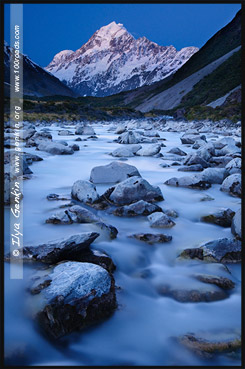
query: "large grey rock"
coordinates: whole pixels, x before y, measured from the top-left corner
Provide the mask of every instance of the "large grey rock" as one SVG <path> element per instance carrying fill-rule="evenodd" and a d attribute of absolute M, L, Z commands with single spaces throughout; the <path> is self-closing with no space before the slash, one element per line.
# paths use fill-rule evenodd
<path fill-rule="evenodd" d="M 233 174 L 227 177 L 223 182 L 221 186 L 220 190 L 224 192 L 228 192 L 231 195 L 237 197 L 241 197 L 242 188 L 241 179 L 241 174 L 236 173 L 238 174 Z"/>
<path fill-rule="evenodd" d="M 122 134 L 122 135 L 118 137 L 118 142 L 121 144 L 137 144 L 141 142 L 142 142 L 142 135 L 141 135 L 138 133 L 131 131 L 129 131 Z"/>
<path fill-rule="evenodd" d="M 53 142 L 41 142 L 38 146 L 37 148 L 38 150 L 47 152 L 53 155 L 70 155 L 74 153 L 74 152 L 71 148 L 59 143 Z"/>
<path fill-rule="evenodd" d="M 183 187 L 197 189 L 205 189 L 203 190 L 210 188 L 211 186 L 210 182 L 203 180 L 201 176 L 199 175 L 195 175 L 193 176 L 186 176 L 178 178 L 174 177 L 164 182 L 167 185 L 179 187 Z"/>
<path fill-rule="evenodd" d="M 160 137 L 159 133 L 155 130 L 151 129 L 143 132 L 144 136 L 151 137 Z"/>
<path fill-rule="evenodd" d="M 154 228 L 170 228 L 174 226 L 175 224 L 176 223 L 172 221 L 171 218 L 164 213 L 162 212 L 154 212 L 147 217 L 150 223 L 150 226 Z"/>
<path fill-rule="evenodd" d="M 207 168 L 202 171 L 201 175 L 200 175 L 203 180 L 208 182 L 212 184 L 222 184 L 225 174 L 225 169 L 223 168 Z"/>
<path fill-rule="evenodd" d="M 182 150 L 177 147 L 175 147 L 173 148 L 167 152 L 172 153 L 176 155 L 185 156 L 188 155 Z"/>
<path fill-rule="evenodd" d="M 91 172 L 90 177 L 90 181 L 94 183 L 115 183 L 120 182 L 128 178 L 133 176 L 137 176 L 141 177 L 136 167 L 128 164 L 116 161 L 114 161 L 107 165 L 94 167 Z"/>
<path fill-rule="evenodd" d="M 228 164 L 232 159 L 232 157 L 230 156 L 214 156 L 210 158 L 210 163 L 212 164 L 219 165 L 219 167 L 225 167 L 227 163 Z"/>
<path fill-rule="evenodd" d="M 231 232 L 235 235 L 236 238 L 241 240 L 241 207 L 235 214 L 235 215 L 232 220 L 231 228 Z"/>
<path fill-rule="evenodd" d="M 164 200 L 160 188 L 150 185 L 145 179 L 135 176 L 125 180 L 117 185 L 113 188 L 109 190 L 110 194 L 109 195 L 109 200 L 116 205 L 128 205 L 138 201 L 143 200 L 151 202 L 159 201 Z"/>
<path fill-rule="evenodd" d="M 231 209 L 227 208 L 225 209 L 221 209 L 218 211 L 214 213 L 207 215 L 201 217 L 201 221 L 218 225 L 224 227 L 230 227 L 232 222 L 232 220 L 235 214 Z"/>
<path fill-rule="evenodd" d="M 61 261 L 66 260 L 77 260 L 84 250 L 88 251 L 87 250 L 92 242 L 100 235 L 94 232 L 88 233 L 82 233 L 73 235 L 69 237 L 47 242 L 36 246 L 25 246 L 19 256 L 15 257 L 15 260 L 22 259 L 26 261 L 37 261 L 49 264 L 54 264 Z M 10 256 L 8 253 L 5 257 L 5 260 L 9 260 Z"/>
<path fill-rule="evenodd" d="M 35 132 L 35 134 L 30 137 L 31 138 L 26 139 L 26 147 L 30 147 L 37 146 L 42 143 L 45 143 L 52 142 L 52 135 L 48 132 Z"/>
<path fill-rule="evenodd" d="M 95 264 L 67 261 L 56 266 L 47 274 L 43 276 L 37 277 L 30 291 L 35 294 L 40 302 L 38 310 L 35 317 L 41 328 L 51 339 L 56 339 L 75 331 L 83 329 L 104 319 L 109 317 L 117 307 L 114 282 L 112 275 L 108 273 L 105 269 Z"/>
<path fill-rule="evenodd" d="M 100 229 L 105 230 L 107 231 L 112 239 L 116 237 L 118 232 L 116 228 L 110 225 L 104 223 L 104 221 L 92 212 L 89 210 L 78 205 L 74 205 L 68 209 L 58 212 L 59 213 L 54 214 L 46 220 L 46 223 L 59 224 L 85 223 L 93 223 L 99 227 Z"/>
<path fill-rule="evenodd" d="M 95 135 L 95 132 L 93 128 L 89 126 L 78 126 L 75 131 L 75 134 L 78 135 Z"/>
<path fill-rule="evenodd" d="M 222 238 L 210 241 L 202 245 L 198 248 L 185 249 L 180 255 L 181 258 L 193 259 L 197 259 L 205 261 L 223 263 L 237 263 L 241 262 L 241 243 L 239 240 L 226 238 Z"/>
<path fill-rule="evenodd" d="M 117 216 L 125 216 L 130 217 L 142 215 L 144 216 L 149 215 L 156 211 L 161 212 L 162 210 L 160 207 L 155 204 L 152 204 L 142 200 L 139 201 L 130 205 L 123 206 L 118 208 L 114 210 L 113 214 Z"/>
<path fill-rule="evenodd" d="M 149 146 L 143 147 L 135 153 L 137 154 L 135 155 L 142 156 L 152 156 L 158 154 L 161 150 L 161 145 L 157 144 L 153 145 L 151 145 Z"/>
<path fill-rule="evenodd" d="M 233 159 L 226 164 L 225 168 L 227 176 L 233 174 L 237 173 L 241 173 L 241 158 L 235 158 Z"/>
<path fill-rule="evenodd" d="M 77 180 L 73 185 L 72 187 L 71 194 L 73 198 L 85 203 L 92 203 L 96 201 L 99 197 L 97 192 L 96 189 L 95 185 L 88 181 L 82 180 Z"/>
<path fill-rule="evenodd" d="M 60 130 L 58 133 L 59 136 L 64 136 L 73 135 L 73 133 L 71 131 L 67 130 Z"/>
<path fill-rule="evenodd" d="M 205 168 L 209 167 L 209 163 L 204 159 L 196 153 L 192 153 L 187 155 L 185 161 L 182 163 L 185 165 L 193 165 L 198 164 L 202 165 L 203 168 Z"/>
<path fill-rule="evenodd" d="M 29 128 L 31 129 L 26 129 L 22 131 L 22 136 L 23 140 L 27 140 L 33 136 L 36 132 L 37 131 L 33 128 Z"/>
<path fill-rule="evenodd" d="M 134 155 L 135 154 L 131 150 L 126 147 L 120 147 L 116 149 L 110 154 L 114 157 L 133 157 Z"/>
<path fill-rule="evenodd" d="M 126 126 L 123 124 L 119 124 L 116 129 L 115 132 L 115 134 L 121 134 L 125 132 L 126 130 Z"/>

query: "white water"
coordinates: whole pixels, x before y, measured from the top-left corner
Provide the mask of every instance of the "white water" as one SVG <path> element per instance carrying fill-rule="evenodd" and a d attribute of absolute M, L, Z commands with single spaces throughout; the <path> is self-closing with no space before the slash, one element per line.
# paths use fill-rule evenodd
<path fill-rule="evenodd" d="M 117 284 L 121 289 L 116 291 L 119 307 L 113 316 L 106 321 L 92 328 L 65 338 L 62 347 L 52 345 L 41 336 L 34 324 L 30 313 L 32 300 L 26 289 L 30 277 L 37 266 L 25 265 L 23 281 L 9 280 L 9 264 L 5 268 L 5 322 L 6 330 L 5 343 L 7 348 L 15 342 L 25 344 L 27 348 L 28 365 L 203 365 L 240 365 L 240 360 L 226 356 L 221 356 L 210 361 L 199 358 L 176 343 L 171 338 L 188 332 L 215 331 L 240 328 L 240 266 L 231 266 L 232 276 L 220 269 L 221 265 L 198 262 L 180 262 L 175 259 L 184 248 L 197 246 L 203 242 L 222 237 L 231 237 L 230 228 L 224 228 L 200 222 L 200 217 L 221 207 L 228 207 L 235 211 L 240 207 L 240 200 L 220 191 L 218 184 L 205 191 L 170 187 L 163 184 L 167 179 L 192 174 L 177 171 L 177 167 L 163 168 L 158 165 L 164 162 L 161 158 L 137 157 L 128 158 L 126 163 L 135 165 L 143 177 L 152 184 L 160 186 L 165 200 L 157 204 L 164 209 L 174 209 L 179 214 L 174 227 L 163 232 L 172 235 L 173 239 L 170 243 L 151 246 L 126 237 L 131 234 L 141 232 L 159 233 L 157 229 L 150 228 L 146 217 L 126 218 L 115 217 L 104 211 L 97 212 L 106 222 L 115 226 L 119 232 L 117 239 L 110 241 L 104 233 L 93 243 L 92 247 L 106 251 L 117 266 L 114 276 Z M 81 149 L 73 155 L 61 156 L 53 156 L 43 152 L 38 152 L 33 148 L 23 148 L 27 152 L 38 154 L 45 159 L 41 162 L 34 163 L 31 167 L 33 174 L 31 180 L 24 180 L 24 245 L 38 244 L 84 231 L 98 231 L 95 225 L 87 224 L 57 225 L 45 224 L 45 220 L 67 202 L 59 201 L 47 201 L 46 196 L 51 193 L 66 195 L 70 194 L 72 184 L 79 179 L 89 180 L 90 172 L 94 166 L 107 164 L 116 159 L 107 154 L 120 145 L 111 141 L 117 137 L 113 132 L 107 132 L 108 126 L 94 126 L 99 139 L 77 142 Z M 170 282 L 184 287 L 190 283 L 189 275 L 194 272 L 214 274 L 218 271 L 223 275 L 234 280 L 236 287 L 229 298 L 223 301 L 207 303 L 181 303 L 158 294 L 156 288 L 159 282 Z M 167 139 L 161 152 L 165 153 L 176 145 L 188 153 L 192 149 L 180 143 L 180 133 L 162 132 L 160 136 Z M 57 136 L 58 128 L 52 128 L 53 139 L 73 142 L 77 136 Z M 110 185 L 97 185 L 98 192 L 102 194 Z M 200 202 L 200 198 L 207 194 L 216 200 Z M 9 209 L 6 207 L 5 222 L 8 231 Z M 201 282 L 191 282 L 197 286 Z M 6 239 L 6 252 L 8 247 Z"/>

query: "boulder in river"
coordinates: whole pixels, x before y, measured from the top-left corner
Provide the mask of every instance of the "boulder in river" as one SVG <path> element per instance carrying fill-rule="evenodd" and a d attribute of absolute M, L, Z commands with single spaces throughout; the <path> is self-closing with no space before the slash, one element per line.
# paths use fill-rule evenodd
<path fill-rule="evenodd" d="M 204 274 L 195 274 L 193 277 L 198 280 L 204 283 L 213 284 L 225 290 L 230 290 L 234 288 L 235 287 L 235 283 L 230 279 L 225 277 L 212 275 Z"/>
<path fill-rule="evenodd" d="M 203 170 L 203 171 L 200 175 L 203 180 L 206 181 L 207 181 L 212 184 L 222 184 L 223 180 L 224 180 L 225 170 L 224 168 L 207 168 Z"/>
<path fill-rule="evenodd" d="M 177 147 L 175 147 L 173 148 L 167 152 L 170 153 L 177 155 L 184 156 L 188 155 L 187 154 L 187 153 Z"/>
<path fill-rule="evenodd" d="M 177 341 L 188 349 L 194 352 L 196 355 L 210 359 L 213 355 L 217 354 L 233 352 L 241 349 L 241 337 L 238 335 L 230 334 L 224 338 L 224 334 L 221 334 L 221 337 L 218 337 L 212 333 L 203 335 L 203 331 L 201 334 L 197 335 L 193 333 L 189 333 L 179 337 Z"/>
<path fill-rule="evenodd" d="M 94 202 L 99 198 L 95 185 L 88 181 L 82 180 L 78 180 L 73 184 L 71 192 L 72 198 L 76 199 L 82 202 L 87 203 L 89 204 Z"/>
<path fill-rule="evenodd" d="M 154 212 L 161 212 L 162 210 L 158 205 L 149 203 L 143 200 L 139 200 L 138 202 L 128 205 L 123 206 L 116 208 L 113 212 L 113 214 L 117 216 L 121 216 L 132 217 L 141 215 L 146 216 L 151 214 Z"/>
<path fill-rule="evenodd" d="M 122 124 L 119 124 L 116 129 L 115 132 L 115 134 L 121 134 L 125 132 L 126 130 L 126 125 Z"/>
<path fill-rule="evenodd" d="M 70 155 L 74 153 L 73 149 L 64 145 L 60 143 L 54 142 L 50 142 L 46 141 L 40 143 L 37 148 L 40 151 L 44 151 L 49 153 L 53 155 Z"/>
<path fill-rule="evenodd" d="M 114 157 L 133 157 L 134 155 L 134 153 L 129 148 L 125 147 L 120 147 L 116 149 L 110 154 Z"/>
<path fill-rule="evenodd" d="M 67 209 L 59 212 L 55 214 L 54 214 L 46 220 L 46 223 L 59 224 L 85 223 L 92 223 L 99 227 L 99 228 L 107 231 L 112 239 L 113 239 L 117 236 L 118 232 L 116 228 L 111 225 L 106 224 L 103 220 L 96 215 L 94 213 L 87 209 L 78 205 L 75 205 Z"/>
<path fill-rule="evenodd" d="M 209 167 L 209 163 L 204 159 L 196 153 L 192 153 L 187 155 L 185 161 L 182 163 L 185 165 L 194 165 L 198 164 L 202 165 L 203 168 L 205 168 Z"/>
<path fill-rule="evenodd" d="M 231 195 L 237 197 L 241 197 L 242 186 L 241 181 L 241 174 L 235 173 L 237 174 L 233 174 L 224 179 L 223 183 L 222 184 L 220 190 L 224 192 L 228 192 Z"/>
<path fill-rule="evenodd" d="M 161 191 L 159 187 L 153 186 L 143 178 L 137 176 L 133 176 L 116 185 L 116 186 L 109 189 L 106 192 L 103 196 L 111 202 L 116 205 L 128 205 L 138 201 L 143 200 L 149 202 L 163 201 L 163 196 Z"/>
<path fill-rule="evenodd" d="M 151 145 L 143 147 L 135 153 L 137 154 L 135 155 L 142 156 L 152 156 L 158 154 L 161 150 L 161 145 L 157 144 L 153 145 Z"/>
<path fill-rule="evenodd" d="M 179 302 L 186 303 L 190 302 L 188 303 L 210 302 L 222 300 L 228 298 L 228 294 L 224 291 L 222 289 L 209 287 L 210 286 L 192 288 L 178 287 L 174 287 L 163 284 L 159 285 L 157 289 L 160 294 L 167 297 L 170 297 Z"/>
<path fill-rule="evenodd" d="M 171 220 L 171 218 L 167 215 L 165 213 L 159 212 L 155 212 L 148 216 L 149 223 L 150 221 L 150 226 L 154 228 L 170 228 L 174 226 L 175 224 L 175 222 Z"/>
<path fill-rule="evenodd" d="M 73 151 L 79 151 L 80 149 L 79 145 L 75 144 L 73 144 L 69 146 Z"/>
<path fill-rule="evenodd" d="M 241 209 L 242 208 L 238 209 L 234 216 L 232 220 L 231 229 L 231 231 L 237 239 L 241 240 Z"/>
<path fill-rule="evenodd" d="M 226 164 L 225 169 L 227 176 L 233 174 L 237 173 L 241 173 L 241 158 L 237 158 L 239 157 L 233 159 Z"/>
<path fill-rule="evenodd" d="M 219 239 L 210 241 L 204 244 L 197 248 L 192 248 L 186 249 L 180 254 L 180 258 L 189 259 L 198 259 L 204 261 L 223 263 L 241 263 L 241 241 L 235 239 L 227 238 L 221 238 Z"/>
<path fill-rule="evenodd" d="M 16 260 L 21 259 L 28 261 L 37 261 L 49 264 L 54 264 L 61 261 L 68 260 L 75 260 L 82 254 L 84 250 L 88 250 L 90 245 L 100 234 L 93 232 L 87 232 L 73 235 L 69 237 L 47 242 L 36 246 L 25 246 L 19 256 L 15 257 Z M 10 256 L 8 253 L 5 257 L 5 260 L 9 260 Z"/>
<path fill-rule="evenodd" d="M 214 213 L 207 215 L 201 217 L 201 221 L 218 225 L 222 227 L 231 227 L 232 220 L 235 214 L 235 212 L 228 208 L 224 209 L 221 209 Z"/>
<path fill-rule="evenodd" d="M 121 144 L 140 144 L 138 143 L 142 142 L 142 135 L 141 135 L 138 133 L 133 131 L 129 131 L 122 134 L 122 135 L 118 137 L 118 142 Z"/>
<path fill-rule="evenodd" d="M 145 242 L 151 245 L 157 243 L 164 243 L 169 242 L 172 240 L 172 236 L 163 234 L 161 233 L 154 234 L 148 233 L 137 233 L 139 234 L 134 234 L 129 236 L 130 238 L 134 238 L 140 241 L 141 241 Z"/>
<path fill-rule="evenodd" d="M 141 177 L 141 176 L 136 167 L 128 164 L 117 161 L 114 161 L 107 165 L 94 167 L 91 172 L 90 177 L 90 181 L 94 183 L 115 183 L 120 182 L 128 178 L 135 176 Z"/>
<path fill-rule="evenodd" d="M 35 280 L 35 282 L 30 291 L 38 296 L 41 308 L 36 314 L 36 319 L 43 331 L 52 339 L 57 339 L 75 331 L 84 329 L 101 321 L 107 318 L 113 313 L 117 306 L 115 291 L 115 284 L 112 275 L 103 268 L 95 264 L 69 261 L 58 264 L 53 267 L 51 272 Z"/>
<path fill-rule="evenodd" d="M 78 135 L 95 135 L 95 133 L 94 129 L 90 126 L 77 126 L 76 131 L 75 129 L 75 134 Z"/>
<path fill-rule="evenodd" d="M 185 176 L 177 178 L 175 177 L 171 178 L 168 180 L 164 182 L 164 184 L 172 186 L 180 187 L 184 187 L 196 189 L 200 189 L 204 190 L 210 188 L 211 186 L 210 182 L 203 180 L 201 176 L 199 175 L 196 175 L 192 176 Z"/>

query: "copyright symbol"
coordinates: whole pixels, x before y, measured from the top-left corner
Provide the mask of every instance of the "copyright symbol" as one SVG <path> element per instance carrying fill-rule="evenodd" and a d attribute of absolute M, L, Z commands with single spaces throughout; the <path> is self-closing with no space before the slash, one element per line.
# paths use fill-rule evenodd
<path fill-rule="evenodd" d="M 13 256 L 17 257 L 17 255 L 18 257 L 20 253 L 19 250 L 13 250 Z"/>

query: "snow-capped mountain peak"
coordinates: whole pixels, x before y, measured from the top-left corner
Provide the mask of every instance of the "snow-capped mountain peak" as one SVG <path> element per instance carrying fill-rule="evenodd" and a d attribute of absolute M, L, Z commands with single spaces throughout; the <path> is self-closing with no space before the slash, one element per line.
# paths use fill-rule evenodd
<path fill-rule="evenodd" d="M 45 69 L 53 74 L 62 81 L 66 81 L 67 85 L 77 92 L 82 95 L 104 96 L 135 88 L 161 80 L 173 73 L 183 65 L 199 48 L 193 47 L 188 47 L 177 51 L 174 46 L 160 46 L 156 43 L 149 40 L 144 36 L 137 39 L 134 38 L 121 23 L 117 23 L 114 21 L 96 31 L 87 42 L 74 52 L 70 50 L 65 50 L 55 55 L 52 61 Z"/>
<path fill-rule="evenodd" d="M 118 24 L 114 21 L 112 22 L 106 26 L 101 27 L 95 34 L 96 34 L 96 37 L 99 37 L 103 39 L 110 40 L 113 38 L 117 37 L 117 38 L 119 37 L 127 31 L 123 25 L 123 24 L 118 23 Z"/>

